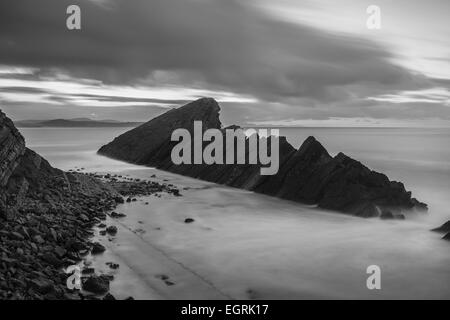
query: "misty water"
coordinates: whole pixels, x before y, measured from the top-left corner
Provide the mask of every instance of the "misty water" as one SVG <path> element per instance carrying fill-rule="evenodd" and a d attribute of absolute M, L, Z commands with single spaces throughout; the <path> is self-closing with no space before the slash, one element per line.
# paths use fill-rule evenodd
<path fill-rule="evenodd" d="M 358 218 L 332 212 L 328 212 L 286 201 L 171 174 L 154 169 L 131 165 L 96 155 L 96 150 L 128 128 L 31 128 L 21 129 L 29 147 L 44 156 L 53 165 L 65 170 L 79 168 L 93 172 L 113 172 L 140 178 L 148 178 L 174 184 L 181 188 L 182 198 L 166 195 L 145 197 L 134 203 L 121 205 L 116 211 L 127 213 L 125 218 L 107 222 L 119 226 L 118 236 L 99 240 L 109 248 L 103 256 L 89 257 L 98 270 L 108 272 L 104 262 L 113 261 L 120 263 L 110 290 L 118 297 L 153 298 L 267 298 L 279 299 L 318 298 L 450 298 L 450 243 L 441 239 L 443 235 L 428 231 L 450 219 L 450 166 L 450 129 L 376 128 L 297 128 L 279 130 L 297 148 L 307 136 L 314 135 L 333 156 L 340 151 L 364 163 L 372 169 L 385 173 L 392 179 L 402 181 L 415 197 L 429 205 L 429 214 L 411 216 L 405 221 L 390 221 Z M 381 269 L 381 290 L 368 290 L 366 286 L 366 267 L 377 264 Z M 168 275 L 171 285 L 161 281 L 161 275 Z M 196 220 L 191 224 L 183 223 L 187 216 Z"/>

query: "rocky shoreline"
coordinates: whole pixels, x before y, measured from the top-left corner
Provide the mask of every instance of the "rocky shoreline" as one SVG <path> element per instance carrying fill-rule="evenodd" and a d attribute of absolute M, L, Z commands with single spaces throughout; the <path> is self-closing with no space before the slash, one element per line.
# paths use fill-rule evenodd
<path fill-rule="evenodd" d="M 89 173 L 83 173 L 81 168 L 65 172 L 54 168 L 43 158 L 25 146 L 25 140 L 9 118 L 0 111 L 0 299 L 116 299 L 108 291 L 112 276 L 98 273 L 88 266 L 81 270 L 82 291 L 68 287 L 68 279 L 73 274 L 65 272 L 69 266 L 79 266 L 88 254 L 96 255 L 105 252 L 106 248 L 98 242 L 93 242 L 94 228 L 100 229 L 100 236 L 114 237 L 118 230 L 105 222 L 107 215 L 114 219 L 124 217 L 122 213 L 114 211 L 120 203 L 137 201 L 136 197 L 166 193 L 175 197 L 182 195 L 176 186 L 149 180 L 133 179 L 120 175 Z M 315 195 L 320 195 L 322 207 L 328 208 L 338 202 L 333 200 L 345 198 L 347 202 L 340 207 L 332 209 L 364 216 L 373 216 L 378 213 L 373 211 L 375 205 L 382 207 L 381 217 L 388 218 L 400 217 L 401 213 L 393 209 L 415 208 L 426 209 L 426 205 L 411 197 L 411 193 L 406 191 L 401 183 L 389 181 L 386 176 L 371 171 L 358 162 L 341 154 L 332 158 L 315 139 L 308 139 L 298 151 L 286 143 L 282 142 L 282 148 L 289 156 L 284 156 L 286 167 L 280 171 L 280 175 L 268 180 L 254 174 L 260 167 L 237 166 L 230 169 L 219 166 L 195 168 L 187 166 L 175 167 L 162 165 L 167 158 L 167 137 L 159 135 L 162 145 L 156 153 L 161 168 L 170 171 L 235 187 L 239 187 L 295 201 L 317 203 Z M 298 190 L 299 183 L 309 186 L 308 194 L 279 193 L 285 190 Z M 450 221 L 434 231 L 445 233 L 444 239 L 450 240 Z M 320 172 L 332 172 L 334 178 L 329 178 L 323 183 L 313 177 L 321 177 Z M 134 163 L 150 164 L 155 161 L 144 157 Z M 114 270 L 121 266 L 111 260 L 109 267 Z M 213 103 L 213 118 L 217 120 L 218 110 Z M 307 172 L 309 177 L 299 176 L 300 172 Z M 194 219 L 188 218 L 184 223 L 192 223 Z M 246 184 L 252 180 L 252 187 Z M 204 106 L 209 110 L 211 104 Z M 350 190 L 351 194 L 342 194 Z M 176 116 L 175 110 L 170 113 Z M 220 178 L 214 175 L 220 173 Z"/>
<path fill-rule="evenodd" d="M 180 197 L 179 190 L 173 186 L 150 181 L 127 181 L 116 176 L 78 173 L 70 173 L 75 177 L 88 183 L 103 184 L 112 188 L 109 193 L 87 194 L 78 189 L 61 193 L 61 199 L 56 203 L 51 204 L 46 201 L 27 199 L 17 211 L 17 216 L 0 221 L 1 256 L 0 273 L 0 299 L 100 299 L 115 299 L 108 293 L 111 276 L 97 273 L 91 268 L 82 269 L 81 279 L 83 292 L 76 289 L 71 290 L 67 286 L 67 278 L 72 275 L 65 272 L 67 267 L 79 264 L 87 254 L 100 254 L 106 250 L 102 245 L 91 241 L 94 227 L 102 229 L 101 234 L 113 236 L 117 233 L 117 228 L 104 224 L 107 214 L 113 218 L 121 218 L 120 214 L 114 211 L 117 205 L 127 201 L 132 202 L 136 197 L 166 192 Z M 118 268 L 119 264 L 111 263 L 110 268 Z"/>
<path fill-rule="evenodd" d="M 104 234 L 112 235 L 118 232 L 111 226 L 104 224 L 107 215 L 118 218 L 120 214 L 113 211 L 118 204 L 133 201 L 136 197 L 164 192 L 180 197 L 180 192 L 176 187 L 155 182 L 110 175 L 88 174 L 73 170 L 66 172 L 54 168 L 43 158 L 25 146 L 25 140 L 9 118 L 0 111 L 0 299 L 99 299 L 115 299 L 108 293 L 111 276 L 98 274 L 92 268 L 81 271 L 82 291 L 68 287 L 68 278 L 73 275 L 67 272 L 67 267 L 78 266 L 88 253 L 97 254 L 106 251 L 102 245 L 91 241 L 94 234 L 93 227 L 104 228 Z M 117 269 L 118 265 L 112 262 L 110 267 Z"/>

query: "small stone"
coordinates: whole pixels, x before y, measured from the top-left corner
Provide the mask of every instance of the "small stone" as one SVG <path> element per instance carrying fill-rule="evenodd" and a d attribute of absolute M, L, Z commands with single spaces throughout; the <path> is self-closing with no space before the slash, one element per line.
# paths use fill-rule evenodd
<path fill-rule="evenodd" d="M 45 242 L 43 238 L 39 235 L 37 235 L 33 237 L 34 241 L 40 244 L 44 243 Z"/>
<path fill-rule="evenodd" d="M 111 217 L 114 218 L 121 218 L 126 216 L 126 215 L 122 213 L 118 213 L 114 211 L 112 212 L 111 213 Z"/>
<path fill-rule="evenodd" d="M 54 291 L 54 287 L 52 283 L 50 281 L 43 279 L 33 279 L 35 280 L 31 280 L 30 283 L 31 287 L 35 289 L 37 291 L 42 294 L 46 294 Z"/>
<path fill-rule="evenodd" d="M 183 221 L 186 223 L 193 223 L 195 220 L 192 218 L 187 218 Z"/>
<path fill-rule="evenodd" d="M 56 231 L 52 228 L 50 228 L 50 231 L 52 236 L 55 242 L 56 240 L 57 242 L 58 238 Z"/>
<path fill-rule="evenodd" d="M 115 270 L 119 268 L 119 264 L 111 262 L 106 262 L 106 266 L 107 264 L 111 269 Z"/>
<path fill-rule="evenodd" d="M 95 254 L 99 254 L 104 252 L 106 249 L 103 245 L 97 242 L 95 242 L 95 244 L 94 242 L 91 250 L 91 253 L 95 255 Z"/>
<path fill-rule="evenodd" d="M 63 248 L 59 246 L 56 246 L 55 249 L 55 253 L 61 258 L 65 255 L 67 251 Z"/>
<path fill-rule="evenodd" d="M 117 233 L 117 227 L 113 226 L 110 226 L 106 228 L 106 232 L 111 235 L 116 235 Z"/>
<path fill-rule="evenodd" d="M 56 257 L 53 253 L 48 252 L 43 255 L 44 262 L 45 261 L 50 264 L 54 266 L 55 267 L 59 268 L 60 267 L 62 263 L 61 260 Z"/>
<path fill-rule="evenodd" d="M 116 300 L 114 296 L 112 294 L 108 293 L 103 297 L 103 300 Z"/>
<path fill-rule="evenodd" d="M 114 198 L 115 202 L 118 203 L 124 203 L 124 199 L 120 196 L 118 196 Z"/>
<path fill-rule="evenodd" d="M 108 292 L 109 290 L 109 279 L 102 275 L 103 276 L 95 276 L 95 275 L 86 279 L 82 286 L 84 290 L 91 292 L 95 294 L 103 294 Z"/>
<path fill-rule="evenodd" d="M 24 236 L 21 234 L 17 232 L 12 232 L 11 231 L 10 236 L 13 240 L 20 240 L 20 241 L 24 240 Z"/>
<path fill-rule="evenodd" d="M 83 268 L 82 273 L 84 275 L 93 274 L 95 273 L 95 269 L 90 267 L 86 267 L 88 268 Z"/>
<path fill-rule="evenodd" d="M 82 221 L 87 222 L 89 221 L 89 217 L 84 214 L 81 214 L 79 217 Z"/>

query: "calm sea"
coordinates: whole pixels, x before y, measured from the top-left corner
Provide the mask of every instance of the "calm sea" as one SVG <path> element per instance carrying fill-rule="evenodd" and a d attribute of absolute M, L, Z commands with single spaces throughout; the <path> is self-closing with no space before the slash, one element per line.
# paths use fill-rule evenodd
<path fill-rule="evenodd" d="M 333 155 L 342 152 L 362 162 L 372 169 L 385 173 L 392 179 L 402 181 L 415 197 L 429 205 L 429 213 L 404 221 L 384 221 L 377 219 L 361 219 L 333 213 L 323 212 L 296 204 L 221 186 L 216 186 L 169 174 L 164 177 L 174 183 L 194 187 L 183 192 L 184 196 L 172 201 L 157 199 L 150 206 L 125 204 L 120 210 L 128 214 L 123 223 L 131 228 L 136 225 L 148 232 L 133 240 L 122 239 L 121 248 L 146 248 L 138 239 L 143 239 L 157 246 L 169 256 L 192 269 L 233 297 L 245 298 L 245 292 L 251 291 L 256 298 L 450 298 L 450 243 L 440 239 L 442 235 L 428 231 L 450 219 L 450 129 L 380 128 L 291 128 L 279 130 L 297 148 L 308 135 L 314 135 Z M 62 169 L 83 168 L 90 171 L 126 172 L 137 177 L 148 177 L 156 171 L 97 156 L 95 151 L 128 128 L 38 128 L 34 129 L 21 129 L 29 147 L 47 158 L 51 164 Z M 141 277 L 146 277 L 153 256 L 136 249 L 120 252 L 123 265 L 129 265 Z M 366 266 L 377 263 L 382 269 L 382 290 L 375 292 L 366 289 Z M 116 292 L 120 297 L 122 287 L 129 289 L 130 276 L 116 276 Z M 197 222 L 189 227 L 182 223 L 185 216 L 193 217 Z M 152 282 L 153 276 L 149 275 L 147 281 L 135 281 L 136 286 Z M 156 233 L 146 225 L 161 226 L 161 233 Z M 134 295 L 146 298 L 143 290 L 137 291 Z"/>

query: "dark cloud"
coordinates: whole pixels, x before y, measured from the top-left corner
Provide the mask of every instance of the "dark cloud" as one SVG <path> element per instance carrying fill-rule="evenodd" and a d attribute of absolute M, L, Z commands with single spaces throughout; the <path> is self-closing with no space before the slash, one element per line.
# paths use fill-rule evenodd
<path fill-rule="evenodd" d="M 1 87 L 1 92 L 21 93 L 31 93 L 44 94 L 48 93 L 47 91 L 39 88 L 27 87 Z"/>
<path fill-rule="evenodd" d="M 112 96 L 99 95 L 87 94 L 78 94 L 74 95 L 71 95 L 71 98 L 85 98 L 89 99 L 102 101 L 119 102 L 143 102 L 151 104 L 179 105 L 183 105 L 191 101 L 189 100 L 163 99 L 149 98 L 136 98 L 132 97 Z"/>
<path fill-rule="evenodd" d="M 96 79 L 115 84 L 159 84 L 165 83 L 220 90 L 225 90 L 254 96 L 265 102 L 281 102 L 293 105 L 306 102 L 311 105 L 341 101 L 360 96 L 422 88 L 432 86 L 432 81 L 389 62 L 393 55 L 382 47 L 367 39 L 361 39 L 342 34 L 333 34 L 306 26 L 295 25 L 270 18 L 261 11 L 245 5 L 245 1 L 229 0 L 139 0 L 129 1 L 111 0 L 100 5 L 92 1 L 40 0 L 38 6 L 35 0 L 1 0 L 0 5 L 0 64 L 30 66 L 53 72 L 63 71 L 77 77 Z M 67 6 L 75 3 L 81 6 L 82 12 L 82 31 L 70 31 L 65 28 L 66 10 Z"/>

